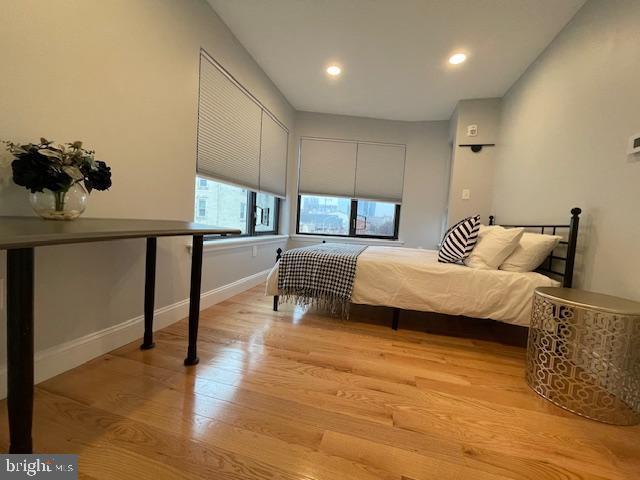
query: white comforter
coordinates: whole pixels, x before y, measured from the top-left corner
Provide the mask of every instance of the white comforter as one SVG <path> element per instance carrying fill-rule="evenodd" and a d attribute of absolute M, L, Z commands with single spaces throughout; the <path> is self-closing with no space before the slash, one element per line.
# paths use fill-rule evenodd
<path fill-rule="evenodd" d="M 492 319 L 519 325 L 528 325 L 533 293 L 536 287 L 559 286 L 559 282 L 535 272 L 523 273 L 474 269 L 461 265 L 438 263 L 436 251 L 406 248 L 369 246 L 358 258 L 352 298 L 352 303 L 393 307 L 410 310 L 437 312 L 447 314 Z M 270 272 L 267 282 L 266 295 L 277 295 L 278 264 Z"/>

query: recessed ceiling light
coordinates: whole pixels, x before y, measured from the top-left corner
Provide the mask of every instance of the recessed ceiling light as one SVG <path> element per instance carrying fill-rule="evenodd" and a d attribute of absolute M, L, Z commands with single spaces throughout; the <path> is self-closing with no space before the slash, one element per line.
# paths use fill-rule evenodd
<path fill-rule="evenodd" d="M 466 55 L 463 53 L 459 53 L 452 55 L 449 59 L 449 63 L 456 65 L 462 63 L 466 60 Z"/>
<path fill-rule="evenodd" d="M 339 66 L 335 65 L 330 65 L 326 70 L 329 75 L 334 76 L 340 75 L 341 71 L 341 69 Z"/>

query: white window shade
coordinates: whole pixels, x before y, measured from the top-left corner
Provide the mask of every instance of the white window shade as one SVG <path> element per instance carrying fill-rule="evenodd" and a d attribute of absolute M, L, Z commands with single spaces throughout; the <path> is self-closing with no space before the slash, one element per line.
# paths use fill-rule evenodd
<path fill-rule="evenodd" d="M 377 200 L 398 203 L 402 202 L 405 163 L 405 146 L 399 145 L 358 143 L 355 189 L 355 198 Z"/>
<path fill-rule="evenodd" d="M 286 177 L 288 141 L 288 132 L 274 120 L 270 115 L 263 111 L 262 114 L 262 127 L 260 161 L 260 170 L 259 187 L 260 191 L 282 197 L 286 197 Z"/>
<path fill-rule="evenodd" d="M 260 162 L 260 143 L 262 108 L 234 82 L 218 68 L 206 54 L 202 53 L 200 59 L 200 86 L 197 161 L 197 170 L 200 174 L 251 189 L 259 190 Z"/>
<path fill-rule="evenodd" d="M 303 138 L 301 142 L 299 182 L 299 192 L 303 194 L 328 195 L 347 197 L 351 198 L 354 194 L 356 158 L 357 142 L 352 142 Z"/>

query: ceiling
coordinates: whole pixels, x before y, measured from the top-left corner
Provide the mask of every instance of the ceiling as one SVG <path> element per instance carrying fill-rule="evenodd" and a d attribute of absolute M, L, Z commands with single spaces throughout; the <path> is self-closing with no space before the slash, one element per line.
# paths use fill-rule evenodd
<path fill-rule="evenodd" d="M 582 0 L 207 0 L 294 107 L 298 110 L 400 120 L 443 120 L 449 118 L 458 99 L 501 97 L 583 4 Z M 450 54 L 462 51 L 469 56 L 464 64 L 453 66 L 447 62 Z M 343 72 L 338 78 L 331 78 L 324 72 L 327 66 L 334 63 L 342 66 Z"/>

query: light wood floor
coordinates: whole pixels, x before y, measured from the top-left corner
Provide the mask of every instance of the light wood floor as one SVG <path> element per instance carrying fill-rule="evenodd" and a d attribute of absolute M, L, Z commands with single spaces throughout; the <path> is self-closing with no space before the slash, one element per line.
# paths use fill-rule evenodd
<path fill-rule="evenodd" d="M 187 368 L 181 366 L 186 347 L 185 320 L 156 334 L 156 349 L 141 353 L 138 341 L 39 385 L 36 389 L 34 440 L 39 451 L 79 454 L 81 478 L 106 479 L 384 479 L 406 480 L 439 479 L 640 479 L 640 428 L 607 426 L 569 414 L 533 394 L 523 380 L 524 348 L 459 336 L 465 324 L 469 333 L 500 337 L 499 327 L 451 320 L 456 337 L 423 332 L 432 321 L 424 316 L 401 322 L 401 331 L 392 332 L 387 309 L 356 308 L 347 322 L 282 306 L 280 313 L 271 312 L 271 298 L 263 297 L 261 286 L 202 312 L 199 344 L 200 366 Z M 0 448 L 7 450 L 6 402 L 0 404 L 2 435 Z"/>

